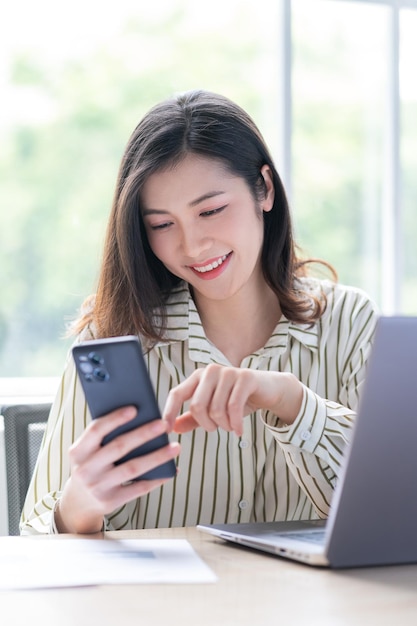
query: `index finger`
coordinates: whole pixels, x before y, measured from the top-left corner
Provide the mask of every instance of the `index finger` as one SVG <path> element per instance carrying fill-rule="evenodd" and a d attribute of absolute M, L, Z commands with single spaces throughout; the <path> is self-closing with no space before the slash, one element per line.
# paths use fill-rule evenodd
<path fill-rule="evenodd" d="M 189 377 L 170 391 L 164 408 L 162 418 L 167 421 L 170 430 L 172 430 L 176 417 L 181 413 L 184 402 L 191 398 L 198 385 L 199 380 L 199 376 L 194 373 Z"/>

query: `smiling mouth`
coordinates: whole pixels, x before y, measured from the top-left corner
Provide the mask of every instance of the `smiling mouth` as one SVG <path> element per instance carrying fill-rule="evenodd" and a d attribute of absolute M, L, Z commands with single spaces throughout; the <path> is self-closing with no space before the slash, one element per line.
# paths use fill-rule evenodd
<path fill-rule="evenodd" d="M 223 263 L 228 257 L 231 253 L 222 256 L 217 259 L 211 263 L 208 264 L 203 266 L 191 266 L 191 268 L 195 271 L 199 273 L 204 273 L 209 272 L 215 269 L 221 265 L 223 264 Z"/>

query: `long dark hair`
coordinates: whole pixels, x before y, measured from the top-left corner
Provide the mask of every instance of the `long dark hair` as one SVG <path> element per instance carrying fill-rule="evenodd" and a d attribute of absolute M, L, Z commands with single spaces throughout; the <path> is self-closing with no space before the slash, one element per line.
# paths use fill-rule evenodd
<path fill-rule="evenodd" d="M 163 338 L 165 305 L 169 295 L 181 280 L 167 270 L 150 249 L 141 213 L 141 189 L 148 177 L 154 173 L 181 161 L 186 155 L 193 154 L 221 161 L 231 173 L 244 179 L 256 200 L 262 199 L 265 190 L 261 167 L 268 164 L 272 173 L 275 190 L 273 210 L 263 213 L 264 237 L 261 263 L 265 280 L 277 296 L 284 315 L 292 321 L 313 322 L 321 316 L 325 303 L 324 297 L 313 298 L 302 291 L 295 279 L 306 274 L 306 264 L 313 260 L 300 260 L 296 254 L 290 210 L 283 185 L 261 133 L 249 115 L 239 106 L 223 96 L 205 91 L 192 91 L 160 103 L 152 108 L 139 123 L 129 139 L 120 166 L 112 208 L 108 224 L 102 264 L 96 294 L 90 308 L 86 310 L 75 325 L 75 330 L 80 331 L 86 324 L 93 322 L 98 336 L 115 336 L 127 334 L 139 334 L 152 340 Z"/>

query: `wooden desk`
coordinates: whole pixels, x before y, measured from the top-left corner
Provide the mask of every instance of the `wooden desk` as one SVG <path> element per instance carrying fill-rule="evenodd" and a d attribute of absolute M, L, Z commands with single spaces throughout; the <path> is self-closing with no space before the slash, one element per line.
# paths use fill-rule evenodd
<path fill-rule="evenodd" d="M 111 532 L 118 538 L 140 537 L 153 538 L 186 538 L 199 554 L 218 576 L 218 582 L 213 584 L 116 586 L 34 591 L 0 592 L 1 622 L 10 626 L 38 626 L 161 626 L 270 626 L 414 626 L 417 622 L 417 565 L 337 571 L 324 570 L 290 562 L 225 543 L 194 529 Z"/>

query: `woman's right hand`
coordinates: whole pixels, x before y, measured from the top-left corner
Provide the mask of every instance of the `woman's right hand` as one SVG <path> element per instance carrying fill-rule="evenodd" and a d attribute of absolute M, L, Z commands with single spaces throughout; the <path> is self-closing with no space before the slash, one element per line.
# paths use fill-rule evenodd
<path fill-rule="evenodd" d="M 144 495 L 161 485 L 169 479 L 141 480 L 134 482 L 134 478 L 178 456 L 180 449 L 179 443 L 174 442 L 141 457 L 131 459 L 119 465 L 115 465 L 116 461 L 139 446 L 166 432 L 168 428 L 167 421 L 160 419 L 150 422 L 117 437 L 105 445 L 101 445 L 102 439 L 116 428 L 128 422 L 136 416 L 135 407 L 123 407 L 101 418 L 92 420 L 78 440 L 74 442 L 69 451 L 71 474 L 65 486 L 61 497 L 55 509 L 55 521 L 58 531 L 62 533 L 76 533 L 87 534 L 101 531 L 103 526 L 103 517 L 128 502 Z"/>

